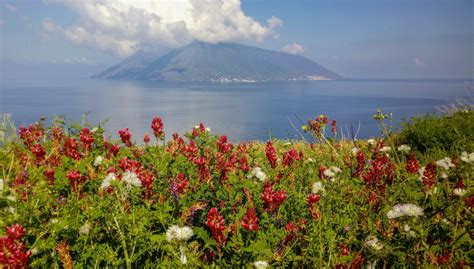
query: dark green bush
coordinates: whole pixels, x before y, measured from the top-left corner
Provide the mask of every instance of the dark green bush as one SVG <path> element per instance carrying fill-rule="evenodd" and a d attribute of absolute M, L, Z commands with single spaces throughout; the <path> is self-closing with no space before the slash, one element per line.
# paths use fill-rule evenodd
<path fill-rule="evenodd" d="M 443 150 L 453 153 L 463 151 L 472 152 L 474 149 L 474 111 L 464 112 L 464 111 L 448 115 L 438 116 L 434 114 L 429 114 L 424 116 L 414 117 L 409 120 L 402 123 L 402 128 L 397 137 L 398 143 L 411 145 L 415 149 L 421 152 L 425 152 L 435 150 Z"/>

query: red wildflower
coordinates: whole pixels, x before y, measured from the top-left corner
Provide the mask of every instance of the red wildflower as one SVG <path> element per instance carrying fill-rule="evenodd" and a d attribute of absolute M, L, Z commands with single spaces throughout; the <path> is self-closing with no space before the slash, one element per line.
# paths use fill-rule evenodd
<path fill-rule="evenodd" d="M 474 195 L 468 197 L 467 196 L 464 200 L 465 205 L 469 208 L 473 208 L 474 206 Z"/>
<path fill-rule="evenodd" d="M 318 209 L 317 209 L 315 205 L 320 201 L 320 195 L 318 195 L 313 193 L 307 196 L 306 200 L 309 206 L 311 215 L 312 215 L 315 220 L 319 219 L 320 215 L 320 213 Z"/>
<path fill-rule="evenodd" d="M 183 174 L 181 173 L 177 175 L 175 181 L 174 181 L 172 186 L 177 193 L 180 194 L 184 193 L 188 185 L 188 181 L 186 180 L 186 176 Z"/>
<path fill-rule="evenodd" d="M 146 145 L 150 142 L 150 138 L 148 134 L 149 133 L 145 133 L 143 139 L 143 140 Z"/>
<path fill-rule="evenodd" d="M 218 140 L 216 143 L 217 144 L 218 150 L 221 153 L 226 153 L 232 150 L 232 146 L 233 145 L 227 142 L 227 137 L 226 135 L 222 135 Z"/>
<path fill-rule="evenodd" d="M 78 189 L 79 184 L 82 183 L 83 179 L 83 178 L 77 170 L 69 170 L 67 173 L 66 177 L 67 177 L 70 183 L 72 190 L 72 191 L 76 192 Z"/>
<path fill-rule="evenodd" d="M 154 178 L 154 176 L 151 172 L 147 171 L 142 171 L 138 176 L 141 182 L 141 184 L 144 190 L 143 191 L 143 195 L 145 199 L 149 199 L 150 198 L 152 194 L 152 190 Z"/>
<path fill-rule="evenodd" d="M 266 145 L 266 147 L 265 151 L 267 159 L 269 162 L 271 167 L 274 168 L 276 167 L 277 163 L 277 156 L 276 151 L 273 145 L 272 141 L 268 141 Z"/>
<path fill-rule="evenodd" d="M 364 260 L 365 260 L 363 255 L 362 254 L 358 254 L 349 265 L 349 269 L 357 269 L 362 268 L 362 267 Z"/>
<path fill-rule="evenodd" d="M 14 224 L 6 227 L 7 232 L 7 236 L 0 237 L 0 267 L 11 268 L 28 268 L 29 263 L 28 259 L 31 253 L 30 251 L 25 252 L 25 245 L 20 241 L 25 233 L 25 229 L 18 224 Z"/>
<path fill-rule="evenodd" d="M 363 152 L 361 151 L 357 151 L 356 157 L 357 161 L 356 176 L 358 177 L 362 176 L 364 170 L 365 162 L 365 157 Z"/>
<path fill-rule="evenodd" d="M 409 174 L 417 174 L 419 169 L 419 164 L 413 152 L 411 152 L 408 161 L 407 159 L 406 170 Z"/>
<path fill-rule="evenodd" d="M 324 174 L 324 172 L 326 169 L 326 167 L 325 166 L 321 164 L 319 168 L 319 175 L 320 179 L 324 179 L 326 178 Z"/>
<path fill-rule="evenodd" d="M 124 128 L 126 129 L 119 130 L 118 133 L 121 139 L 122 143 L 124 143 L 126 146 L 130 147 L 132 146 L 131 137 L 131 133 L 130 133 L 128 128 Z"/>
<path fill-rule="evenodd" d="M 141 170 L 141 163 L 135 160 L 129 159 L 126 157 L 125 157 L 120 160 L 118 165 L 122 170 L 124 172 L 128 170 L 128 171 L 140 174 Z"/>
<path fill-rule="evenodd" d="M 44 175 L 47 181 L 50 185 L 53 185 L 54 183 L 55 177 L 54 179 L 55 173 L 54 169 L 50 168 L 48 168 L 44 171 Z"/>
<path fill-rule="evenodd" d="M 446 265 L 450 263 L 451 259 L 451 254 L 448 249 L 444 249 L 443 254 L 444 255 L 439 255 L 436 257 L 436 261 L 437 265 Z"/>
<path fill-rule="evenodd" d="M 120 150 L 120 146 L 118 144 L 114 144 L 112 145 L 111 146 L 109 152 L 110 150 L 110 152 L 113 156 L 117 156 L 117 155 Z"/>
<path fill-rule="evenodd" d="M 157 139 L 162 137 L 164 135 L 163 128 L 163 123 L 161 119 L 162 118 L 156 117 L 155 116 L 152 120 L 151 128 L 153 129 L 154 134 Z"/>
<path fill-rule="evenodd" d="M 65 139 L 62 151 L 64 155 L 76 160 L 80 160 L 81 156 L 80 152 L 78 150 L 78 145 L 75 139 L 73 138 L 65 138 Z"/>
<path fill-rule="evenodd" d="M 51 136 L 53 141 L 56 142 L 56 143 L 61 141 L 63 137 L 63 133 L 61 128 L 57 126 L 53 127 L 52 126 L 51 132 Z"/>
<path fill-rule="evenodd" d="M 272 189 L 272 185 L 267 183 L 265 187 L 264 185 L 264 190 L 261 196 L 263 201 L 264 201 L 264 205 L 265 209 L 270 211 L 271 212 L 276 212 L 281 204 L 285 201 L 286 197 L 286 193 L 284 190 L 274 191 Z"/>
<path fill-rule="evenodd" d="M 46 152 L 44 148 L 41 144 L 35 144 L 35 145 L 31 147 L 31 151 L 35 157 L 36 161 L 37 164 L 42 163 L 45 159 Z"/>
<path fill-rule="evenodd" d="M 213 237 L 219 246 L 226 242 L 223 234 L 224 228 L 224 219 L 221 215 L 220 217 L 218 210 L 214 207 L 215 208 L 211 208 L 209 212 L 208 212 L 206 224 L 207 226 L 211 231 Z"/>
<path fill-rule="evenodd" d="M 83 128 L 80 134 L 80 139 L 82 147 L 86 155 L 87 155 L 91 148 L 94 140 L 92 133 L 89 128 Z"/>
<path fill-rule="evenodd" d="M 249 231 L 257 231 L 259 230 L 259 226 L 258 224 L 259 220 L 256 216 L 255 213 L 255 209 L 252 207 L 251 207 L 247 210 L 247 214 L 246 214 L 241 222 L 241 224 L 244 228 L 245 229 Z"/>
<path fill-rule="evenodd" d="M 339 247 L 340 251 L 340 255 L 343 256 L 347 256 L 349 253 L 349 249 L 346 245 L 342 244 L 340 244 Z"/>
<path fill-rule="evenodd" d="M 333 120 L 331 124 L 331 131 L 335 136 L 337 132 L 336 120 Z"/>
<path fill-rule="evenodd" d="M 430 162 L 425 168 L 425 169 L 422 175 L 422 184 L 429 189 L 432 189 L 436 182 L 437 167 L 436 166 L 433 162 Z"/>
<path fill-rule="evenodd" d="M 246 157 L 245 155 L 241 157 L 239 161 L 238 159 L 239 165 L 239 169 L 245 172 L 248 172 L 250 169 L 250 165 L 249 165 Z"/>
<path fill-rule="evenodd" d="M 456 183 L 454 188 L 457 189 L 465 189 L 465 186 L 463 182 L 463 178 L 461 175 Z"/>
<path fill-rule="evenodd" d="M 289 166 L 295 162 L 296 161 L 301 160 L 301 152 L 299 155 L 298 153 L 295 149 L 291 149 L 289 150 L 283 154 L 283 158 L 282 163 L 283 166 Z"/>

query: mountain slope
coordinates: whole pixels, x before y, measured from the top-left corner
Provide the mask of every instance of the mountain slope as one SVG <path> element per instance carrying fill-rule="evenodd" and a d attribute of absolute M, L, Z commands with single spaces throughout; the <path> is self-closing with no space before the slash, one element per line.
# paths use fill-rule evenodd
<path fill-rule="evenodd" d="M 339 79 L 339 75 L 304 57 L 232 43 L 223 43 L 213 44 L 196 41 L 187 46 L 174 50 L 160 57 L 156 57 L 148 52 L 140 51 L 128 58 L 118 65 L 110 68 L 101 73 L 94 76 L 94 78 L 130 80 L 172 81 L 177 82 L 246 82 L 269 81 L 308 80 Z"/>

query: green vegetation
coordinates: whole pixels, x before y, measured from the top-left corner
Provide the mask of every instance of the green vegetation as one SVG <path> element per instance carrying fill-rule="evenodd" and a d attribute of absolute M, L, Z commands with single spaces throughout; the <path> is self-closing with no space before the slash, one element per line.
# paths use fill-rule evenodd
<path fill-rule="evenodd" d="M 136 146 L 128 129 L 119 131 L 120 141 L 110 140 L 102 126 L 68 124 L 56 119 L 50 127 L 45 127 L 42 121 L 19 129 L 18 135 L 7 116 L 0 125 L 0 260 L 0 267 L 11 268 L 41 267 L 54 268 L 116 267 L 129 268 L 178 268 L 183 267 L 238 268 L 315 268 L 408 267 L 412 268 L 445 266 L 462 268 L 472 264 L 472 236 L 474 198 L 472 185 L 474 157 L 472 150 L 472 113 L 457 114 L 439 119 L 430 116 L 412 120 L 395 140 L 387 130 L 386 115 L 379 112 L 374 116 L 385 136 L 368 141 L 339 141 L 334 138 L 338 132 L 335 120 L 331 125 L 332 138 L 326 136 L 327 118 L 321 115 L 302 129 L 312 134 L 319 143 L 275 140 L 271 141 L 233 144 L 224 136 L 213 136 L 202 124 L 184 137 L 175 134 L 171 140 L 165 141 L 161 119 L 154 118 L 151 125 L 156 143 L 146 134 L 143 146 Z M 423 153 L 436 148 L 439 159 Z"/>

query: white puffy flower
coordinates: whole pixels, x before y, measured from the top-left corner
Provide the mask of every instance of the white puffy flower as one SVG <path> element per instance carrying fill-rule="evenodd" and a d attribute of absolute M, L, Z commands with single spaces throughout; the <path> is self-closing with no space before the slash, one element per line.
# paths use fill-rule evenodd
<path fill-rule="evenodd" d="M 260 167 L 256 167 L 252 170 L 251 175 L 251 176 L 255 176 L 257 178 L 261 181 L 265 181 L 267 177 L 265 173 L 264 173 Z"/>
<path fill-rule="evenodd" d="M 319 182 L 315 182 L 312 187 L 312 193 L 318 193 L 322 192 L 321 193 L 325 191 L 324 186 L 323 188 L 322 182 L 318 181 Z"/>
<path fill-rule="evenodd" d="M 12 195 L 10 195 L 5 198 L 8 200 L 14 202 L 16 202 L 17 199 L 16 196 Z"/>
<path fill-rule="evenodd" d="M 96 167 L 101 165 L 102 161 L 103 161 L 103 157 L 99 155 L 99 156 L 96 157 L 94 161 L 94 166 L 96 166 Z"/>
<path fill-rule="evenodd" d="M 452 163 L 452 162 L 451 158 L 447 157 L 444 158 L 440 160 L 436 161 L 436 165 L 437 165 L 444 168 L 445 170 L 449 170 L 449 168 L 454 167 L 456 166 Z"/>
<path fill-rule="evenodd" d="M 462 153 L 460 158 L 463 162 L 470 163 L 474 162 L 474 152 L 473 152 L 469 154 L 466 152 L 462 152 Z"/>
<path fill-rule="evenodd" d="M 141 182 L 136 174 L 127 170 L 122 176 L 122 181 L 126 183 L 131 186 L 137 186 L 137 187 L 141 186 Z"/>
<path fill-rule="evenodd" d="M 381 250 L 383 248 L 383 244 L 379 242 L 377 237 L 375 236 L 369 236 L 365 242 L 367 246 L 371 247 L 376 250 Z"/>
<path fill-rule="evenodd" d="M 329 178 L 334 178 L 335 176 L 335 174 L 331 169 L 327 168 L 329 169 L 325 169 L 323 173 L 324 175 L 325 176 Z"/>
<path fill-rule="evenodd" d="M 424 215 L 423 209 L 420 207 L 416 205 L 412 204 L 396 204 L 387 214 L 387 218 L 392 219 L 397 218 L 405 216 L 412 217 L 416 217 Z"/>
<path fill-rule="evenodd" d="M 456 188 L 453 190 L 453 194 L 460 197 L 464 196 L 467 192 L 465 189 L 461 188 Z"/>
<path fill-rule="evenodd" d="M 391 147 L 387 146 L 385 146 L 380 149 L 381 152 L 386 152 L 384 153 L 389 152 L 391 151 Z"/>
<path fill-rule="evenodd" d="M 269 265 L 267 261 L 255 261 L 253 265 L 254 265 L 256 269 L 264 269 L 268 267 Z"/>
<path fill-rule="evenodd" d="M 89 224 L 87 222 L 79 228 L 79 234 L 82 235 L 88 235 L 90 232 L 90 228 L 91 228 Z"/>
<path fill-rule="evenodd" d="M 354 156 L 357 154 L 358 150 L 359 149 L 355 147 L 351 149 L 351 154 Z"/>
<path fill-rule="evenodd" d="M 376 141 L 375 139 L 368 139 L 367 141 L 369 145 L 375 145 Z"/>
<path fill-rule="evenodd" d="M 174 240 L 183 242 L 188 240 L 193 236 L 193 232 L 191 228 L 187 226 L 181 227 L 177 225 L 171 225 L 166 232 L 166 237 L 168 242 L 174 241 Z"/>
<path fill-rule="evenodd" d="M 109 173 L 103 181 L 101 185 L 102 190 L 103 189 L 107 189 L 110 186 L 113 181 L 117 181 L 117 179 L 115 173 Z"/>
<path fill-rule="evenodd" d="M 207 127 L 205 128 L 206 132 L 211 132 L 211 128 Z"/>
<path fill-rule="evenodd" d="M 342 171 L 339 167 L 333 166 L 330 167 L 330 168 L 333 172 L 337 174 L 342 172 Z"/>
<path fill-rule="evenodd" d="M 401 145 L 398 147 L 398 151 L 406 153 L 409 153 L 411 149 L 411 147 L 407 145 Z"/>

